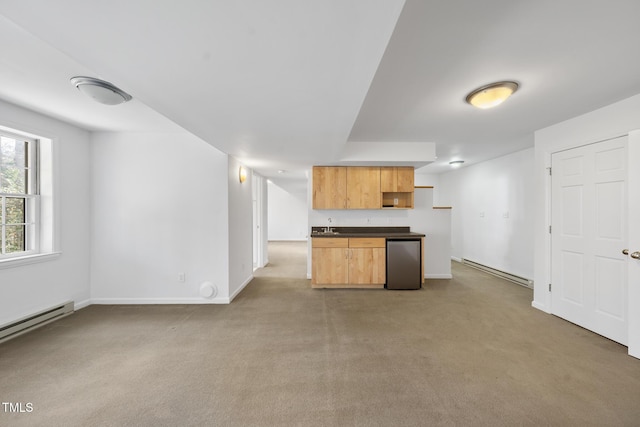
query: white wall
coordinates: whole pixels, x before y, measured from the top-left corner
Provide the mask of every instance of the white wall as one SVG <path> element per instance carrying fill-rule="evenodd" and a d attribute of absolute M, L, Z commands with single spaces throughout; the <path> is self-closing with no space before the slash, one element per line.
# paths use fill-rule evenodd
<path fill-rule="evenodd" d="M 535 180 L 534 206 L 535 222 L 534 226 L 535 234 L 535 281 L 544 285 L 535 287 L 533 306 L 543 311 L 550 312 L 550 294 L 546 285 L 550 280 L 550 238 L 548 233 L 550 205 L 549 200 L 549 177 L 546 168 L 551 166 L 551 153 L 627 134 L 633 130 L 640 129 L 640 94 L 624 100 L 594 111 L 540 130 L 535 133 Z"/>
<path fill-rule="evenodd" d="M 443 210 L 433 209 L 433 189 L 424 189 L 416 189 L 414 195 L 414 209 L 386 210 L 313 210 L 311 200 L 307 200 L 309 229 L 314 226 L 367 226 L 409 226 L 411 230 L 425 234 L 425 278 L 451 278 L 451 210 L 447 209 Z M 311 257 L 308 257 L 307 274 L 310 279 L 311 265 Z M 312 194 L 312 183 L 309 179 L 309 194 Z M 309 240 L 308 251 L 311 255 L 311 240 Z"/>
<path fill-rule="evenodd" d="M 418 168 L 415 173 L 414 186 L 433 186 L 433 202 L 434 206 L 440 206 L 439 195 L 441 190 L 440 181 L 440 174 L 434 174 L 420 173 Z"/>
<path fill-rule="evenodd" d="M 439 190 L 441 205 L 452 206 L 451 217 L 451 238 L 450 245 L 452 260 L 461 261 L 463 257 L 464 247 L 464 208 L 464 197 L 463 192 L 465 180 L 465 174 L 459 173 L 463 170 L 459 170 L 441 175 Z"/>
<path fill-rule="evenodd" d="M 528 149 L 440 175 L 440 204 L 453 206 L 452 219 L 452 255 L 454 259 L 464 258 L 529 279 L 534 277 L 533 249 L 534 245 L 533 225 L 534 221 L 534 177 L 533 173 L 534 157 L 534 149 Z"/>
<path fill-rule="evenodd" d="M 0 125 L 53 139 L 54 149 L 54 188 L 58 213 L 56 220 L 59 226 L 56 238 L 62 255 L 49 261 L 0 269 L 0 325 L 59 303 L 74 300 L 77 308 L 86 305 L 89 298 L 90 208 L 90 154 L 89 133 L 73 126 L 5 102 L 0 100 Z"/>
<path fill-rule="evenodd" d="M 425 234 L 424 259 L 425 279 L 451 279 L 451 219 L 452 209 L 433 209 L 434 189 L 416 188 L 414 194 L 414 209 L 405 211 L 407 215 L 407 223 L 413 231 Z"/>
<path fill-rule="evenodd" d="M 235 159 L 229 156 L 228 161 L 228 227 L 229 295 L 231 300 L 246 286 L 253 277 L 253 206 L 251 170 L 247 169 L 247 179 L 244 183 L 240 183 L 238 177 L 241 164 Z"/>
<path fill-rule="evenodd" d="M 276 184 L 269 182 L 268 187 L 268 239 L 272 241 L 275 240 L 306 240 L 309 234 L 307 200 L 306 194 L 290 193 Z"/>
<path fill-rule="evenodd" d="M 188 303 L 229 302 L 229 252 L 228 165 L 227 156 L 189 133 L 94 133 L 91 138 L 92 192 L 90 199 L 93 207 L 91 282 L 91 298 L 94 303 Z M 200 297 L 199 288 L 203 281 L 212 281 L 218 288 L 217 296 L 211 300 Z M 65 210 L 74 206 L 68 201 L 63 201 Z M 178 281 L 179 273 L 185 273 L 185 282 Z M 247 227 L 251 231 L 251 223 Z"/>

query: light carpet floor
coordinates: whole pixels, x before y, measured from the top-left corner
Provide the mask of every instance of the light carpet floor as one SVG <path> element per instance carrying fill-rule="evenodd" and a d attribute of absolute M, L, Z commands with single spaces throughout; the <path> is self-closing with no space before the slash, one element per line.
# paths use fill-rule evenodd
<path fill-rule="evenodd" d="M 92 306 L 28 334 L 0 345 L 0 401 L 33 403 L 32 413 L 9 414 L 0 409 L 1 426 L 640 426 L 640 360 L 627 356 L 625 347 L 531 307 L 532 291 L 454 262 L 452 280 L 428 280 L 423 289 L 415 291 L 359 290 L 312 290 L 306 277 L 306 243 L 270 243 L 270 262 L 230 305 L 112 306 Z"/>

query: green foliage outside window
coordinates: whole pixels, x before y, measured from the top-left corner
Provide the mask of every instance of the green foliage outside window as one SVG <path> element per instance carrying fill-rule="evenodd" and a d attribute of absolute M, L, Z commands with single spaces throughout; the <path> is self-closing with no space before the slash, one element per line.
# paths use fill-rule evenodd
<path fill-rule="evenodd" d="M 28 142 L 2 136 L 0 140 L 0 208 L 0 223 L 2 227 L 0 238 L 5 241 L 0 242 L 0 246 L 5 254 L 24 251 L 26 250 L 25 244 L 27 215 L 27 196 L 29 192 L 28 183 Z"/>

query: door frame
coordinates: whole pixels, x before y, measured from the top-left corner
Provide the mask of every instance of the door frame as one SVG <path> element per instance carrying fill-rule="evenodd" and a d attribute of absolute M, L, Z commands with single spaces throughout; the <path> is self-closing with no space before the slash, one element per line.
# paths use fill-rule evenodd
<path fill-rule="evenodd" d="M 537 200 L 544 208 L 544 216 L 540 219 L 536 220 L 535 229 L 543 238 L 536 241 L 536 246 L 543 249 L 544 257 L 538 257 L 536 271 L 545 273 L 542 281 L 538 276 L 535 281 L 533 307 L 552 315 L 551 304 L 551 292 L 548 287 L 551 282 L 552 245 L 550 232 L 552 208 L 551 201 L 552 192 L 551 165 L 553 153 L 567 150 L 621 137 L 627 137 L 628 149 L 627 190 L 627 199 L 631 194 L 632 185 L 640 186 L 640 182 L 634 181 L 640 178 L 640 173 L 630 174 L 630 165 L 640 165 L 640 129 L 626 132 L 618 132 L 591 139 L 580 140 L 570 140 L 564 144 L 557 144 L 540 152 L 536 150 L 536 165 L 542 165 L 544 169 L 543 191 L 536 194 Z M 634 311 L 638 311 L 637 307 L 631 307 L 632 301 L 640 301 L 640 289 L 635 289 L 630 283 L 632 275 L 628 274 L 627 300 L 628 304 L 628 355 L 640 358 L 640 314 L 634 315 Z M 627 232 L 630 236 L 633 228 L 629 228 L 631 223 L 632 213 L 628 211 L 627 222 Z M 633 245 L 634 241 L 628 241 L 629 246 Z M 535 253 L 541 253 L 537 249 Z"/>
<path fill-rule="evenodd" d="M 605 139 L 594 143 L 577 146 L 570 149 L 554 151 L 551 155 L 552 159 L 553 172 L 550 176 L 550 218 L 553 229 L 549 236 L 550 243 L 549 264 L 551 282 L 553 287 L 550 293 L 549 311 L 555 315 L 627 346 L 629 327 L 628 319 L 629 297 L 629 277 L 627 277 L 628 259 L 621 252 L 628 244 L 629 234 L 628 225 L 629 219 L 627 203 L 631 197 L 628 188 L 629 165 L 627 152 L 629 144 L 628 134 L 620 137 Z M 591 278 L 593 288 L 584 288 L 593 291 L 585 293 L 578 307 L 570 303 L 564 303 L 562 298 L 563 284 L 554 282 L 554 278 L 561 283 L 558 275 L 561 262 L 558 250 L 562 248 L 562 221 L 558 216 L 564 208 L 553 204 L 559 202 L 560 194 L 556 192 L 554 197 L 554 190 L 559 191 L 566 187 L 557 187 L 563 182 L 562 167 L 559 160 L 579 156 L 588 156 L 613 149 L 624 149 L 623 157 L 618 157 L 624 164 L 624 175 L 614 171 L 615 177 L 623 183 L 623 204 L 620 212 L 624 225 L 620 241 L 614 244 L 601 242 L 605 247 L 598 246 L 595 241 L 587 238 L 583 242 L 585 246 L 592 244 L 596 257 L 604 248 L 608 259 L 615 259 L 624 276 L 623 282 L 624 290 L 622 295 L 623 301 L 618 301 L 623 304 L 622 322 L 598 313 L 597 282 L 596 278 Z M 595 167 L 595 157 L 586 157 L 594 162 L 592 168 L 585 164 L 585 171 L 591 170 L 593 174 L 590 178 L 600 183 Z M 596 185 L 592 190 L 593 203 L 596 203 Z M 586 263 L 584 267 L 597 269 L 595 264 Z M 587 274 L 584 278 L 585 283 L 589 283 L 591 274 Z M 582 213 L 592 210 L 583 206 Z M 610 172 L 606 179 L 613 179 Z M 584 231 L 588 235 L 595 230 Z M 553 158 L 559 161 L 553 165 Z M 574 247 L 574 250 L 579 252 L 580 248 Z M 584 188 L 590 188 L 589 182 Z M 585 199 L 589 192 L 585 190 Z M 597 227 L 594 222 L 590 227 Z M 585 219 L 590 216 L 586 212 Z M 603 206 L 599 204 L 590 207 Z M 554 240 L 558 246 L 554 247 Z M 595 221 L 596 217 L 590 218 Z M 590 163 L 587 159 L 586 164 Z"/>
<path fill-rule="evenodd" d="M 640 308 L 640 260 L 636 260 L 629 258 L 627 266 L 628 286 L 628 353 L 629 355 L 640 359 Z M 640 157 L 640 130 L 629 131 L 628 142 L 627 186 L 629 194 L 633 188 L 640 188 L 640 168 L 638 168 Z M 640 223 L 632 221 L 632 218 L 640 218 L 640 201 L 636 199 L 635 203 L 629 203 L 628 210 L 628 234 L 629 238 L 628 243 L 630 252 L 640 251 Z"/>
<path fill-rule="evenodd" d="M 253 270 L 264 267 L 268 262 L 268 254 L 266 249 L 267 245 L 267 234 L 266 205 L 268 201 L 266 193 L 266 182 L 265 178 L 258 174 L 252 172 L 252 177 L 251 181 L 252 189 L 253 231 Z"/>

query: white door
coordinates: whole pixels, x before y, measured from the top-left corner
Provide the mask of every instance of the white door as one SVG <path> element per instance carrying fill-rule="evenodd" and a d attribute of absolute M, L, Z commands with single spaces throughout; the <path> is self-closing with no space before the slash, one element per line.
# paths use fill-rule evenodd
<path fill-rule="evenodd" d="M 628 320 L 629 324 L 628 331 L 628 354 L 640 359 L 640 259 L 631 256 L 635 253 L 640 253 L 640 148 L 640 130 L 629 133 L 628 160 L 628 189 L 629 187 L 628 216 L 630 220 L 628 226 L 628 241 L 629 257 L 627 261 L 628 283 Z"/>
<path fill-rule="evenodd" d="M 552 313 L 622 344 L 627 344 L 628 331 L 627 257 L 621 251 L 627 247 L 627 136 L 552 154 L 552 180 L 551 291 Z"/>

